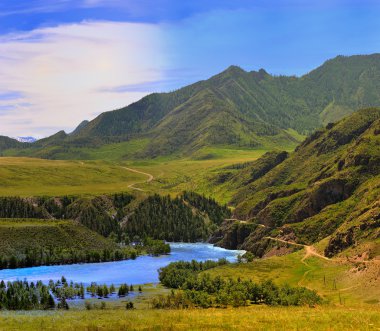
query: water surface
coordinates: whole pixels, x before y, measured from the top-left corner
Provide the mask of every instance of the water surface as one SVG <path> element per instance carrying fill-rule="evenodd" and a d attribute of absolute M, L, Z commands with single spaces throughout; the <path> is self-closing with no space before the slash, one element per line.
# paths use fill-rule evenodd
<path fill-rule="evenodd" d="M 57 280 L 63 275 L 69 280 L 80 283 L 88 284 L 94 281 L 103 284 L 113 284 L 118 285 L 123 283 L 134 284 L 142 284 L 158 282 L 158 269 L 167 265 L 172 262 L 181 260 L 190 261 L 194 259 L 198 261 L 213 260 L 217 260 L 221 258 L 225 258 L 231 262 L 236 261 L 238 255 L 244 253 L 244 251 L 228 250 L 203 243 L 171 243 L 171 254 L 157 257 L 145 256 L 141 256 L 134 260 L 129 260 L 112 262 L 81 264 L 34 267 L 30 268 L 10 269 L 0 270 L 0 280 L 9 281 L 26 279 L 29 281 L 41 280 L 47 283 L 50 279 Z"/>

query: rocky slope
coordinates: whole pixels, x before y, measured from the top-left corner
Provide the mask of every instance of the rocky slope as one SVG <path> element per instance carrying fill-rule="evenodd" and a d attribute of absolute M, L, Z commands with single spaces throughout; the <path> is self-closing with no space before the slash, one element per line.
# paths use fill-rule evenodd
<path fill-rule="evenodd" d="M 273 247 L 273 242 L 265 237 L 271 236 L 306 244 L 322 242 L 326 256 L 333 256 L 347 249 L 366 243 L 371 255 L 378 255 L 380 251 L 380 109 L 373 108 L 361 110 L 336 123 L 316 132 L 307 139 L 287 158 L 281 153 L 267 154 L 261 159 L 241 169 L 233 171 L 229 170 L 229 185 L 239 188 L 231 203 L 235 206 L 234 217 L 244 221 L 227 221 L 213 240 L 228 248 L 245 248 L 260 256 L 264 255 Z"/>

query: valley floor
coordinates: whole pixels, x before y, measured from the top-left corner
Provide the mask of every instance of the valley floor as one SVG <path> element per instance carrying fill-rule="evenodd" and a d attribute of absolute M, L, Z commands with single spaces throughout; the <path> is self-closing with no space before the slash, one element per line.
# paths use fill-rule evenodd
<path fill-rule="evenodd" d="M 378 330 L 380 326 L 380 307 L 359 307 L 355 308 L 337 307 L 297 308 L 278 307 L 253 306 L 245 308 L 174 310 L 135 310 L 131 311 L 117 310 L 72 311 L 62 312 L 34 312 L 0 313 L 0 330 L 77 330 L 200 330 L 204 331 L 209 330 Z"/>
<path fill-rule="evenodd" d="M 199 193 L 213 196 L 220 202 L 227 202 L 233 193 L 228 187 L 215 187 L 210 179 L 225 167 L 232 164 L 248 162 L 256 159 L 265 153 L 265 150 L 218 150 L 218 154 L 215 158 L 198 160 L 194 159 L 164 159 L 125 161 L 77 160 L 49 160 L 21 157 L 0 157 L 0 180 L 2 184 L 0 188 L 0 196 L 11 196 L 15 195 L 25 197 L 46 195 L 51 196 L 74 195 L 94 195 L 128 191 L 135 194 L 150 194 L 154 193 L 175 195 L 185 190 L 195 190 Z"/>

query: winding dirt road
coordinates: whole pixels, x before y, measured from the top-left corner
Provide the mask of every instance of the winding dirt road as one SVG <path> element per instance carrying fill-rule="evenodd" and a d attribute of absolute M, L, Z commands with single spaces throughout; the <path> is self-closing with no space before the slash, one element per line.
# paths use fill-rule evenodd
<path fill-rule="evenodd" d="M 281 242 L 283 243 L 292 245 L 305 248 L 305 255 L 302 260 L 303 261 L 309 257 L 312 256 L 316 256 L 323 259 L 327 260 L 331 260 L 330 259 L 323 255 L 319 254 L 313 246 L 305 245 L 292 242 L 284 240 L 278 238 L 270 237 L 265 237 L 263 238 Z"/>
<path fill-rule="evenodd" d="M 298 286 L 303 286 L 308 288 L 308 287 L 304 285 L 305 280 L 308 274 L 313 271 L 313 268 L 306 261 L 307 258 L 311 256 L 315 256 L 322 259 L 331 261 L 329 260 L 332 260 L 323 255 L 319 254 L 313 246 L 305 245 L 292 242 L 277 238 L 271 237 L 265 237 L 263 238 L 281 242 L 286 244 L 295 245 L 293 246 L 303 247 L 305 250 L 305 255 L 302 257 L 301 262 L 310 270 L 306 270 L 302 276 L 298 283 Z"/>
<path fill-rule="evenodd" d="M 142 189 L 134 186 L 137 184 L 140 184 L 149 183 L 153 181 L 154 180 L 154 176 L 151 174 L 147 173 L 134 169 L 126 167 L 121 167 L 124 169 L 128 171 L 140 174 L 142 174 L 148 177 L 149 178 L 145 181 L 132 183 L 133 184 L 128 185 L 128 188 L 139 191 L 143 192 L 146 191 Z"/>

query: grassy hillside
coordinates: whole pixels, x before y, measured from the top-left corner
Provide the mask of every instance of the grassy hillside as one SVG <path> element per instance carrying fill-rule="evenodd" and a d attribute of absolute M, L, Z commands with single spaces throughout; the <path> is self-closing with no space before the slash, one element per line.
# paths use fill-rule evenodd
<path fill-rule="evenodd" d="M 11 149 L 13 148 L 18 149 L 22 148 L 27 145 L 24 144 L 17 141 L 17 140 L 4 136 L 0 136 L 0 153 L 5 150 Z M 0 154 L 1 156 L 3 155 L 1 154 Z"/>
<path fill-rule="evenodd" d="M 104 193 L 125 191 L 130 184 L 146 179 L 145 176 L 128 171 L 117 164 L 113 164 L 99 161 L 88 162 L 70 161 L 49 161 L 37 159 L 25 158 L 0 158 L 0 182 L 1 180 L 0 196 L 7 196 L 16 195 L 25 196 L 47 195 L 84 194 L 90 194 L 94 195 Z"/>
<path fill-rule="evenodd" d="M 0 219 L 0 249 L 2 256 L 24 254 L 26 250 L 39 249 L 48 249 L 53 247 L 56 249 L 79 250 L 92 250 L 115 249 L 116 245 L 98 234 L 81 225 L 71 221 L 55 220 L 19 219 Z"/>
<path fill-rule="evenodd" d="M 20 150 L 18 146 L 6 145 L 0 149 L 4 155 L 20 155 L 56 159 L 83 159 L 100 158 L 106 155 L 113 155 L 117 158 L 136 157 L 149 158 L 166 155 L 192 155 L 204 147 L 227 146 L 262 149 L 272 149 L 276 147 L 289 150 L 302 140 L 304 135 L 330 122 L 334 122 L 362 107 L 380 106 L 380 54 L 374 54 L 367 56 L 338 57 L 327 62 L 308 74 L 301 77 L 273 76 L 263 70 L 247 72 L 236 66 L 232 66 L 220 74 L 170 93 L 152 94 L 124 108 L 103 113 L 91 122 L 83 122 L 70 136 L 62 131 L 48 138 L 39 141 Z M 100 146 L 105 153 L 95 153 Z M 136 142 L 139 146 L 136 150 Z"/>
<path fill-rule="evenodd" d="M 327 256 L 333 256 L 352 246 L 363 245 L 363 250 L 372 258 L 379 255 L 379 237 L 380 159 L 380 110 L 373 108 L 359 111 L 335 124 L 316 132 L 297 148 L 288 158 L 284 157 L 277 162 L 272 162 L 282 154 L 267 154 L 261 159 L 250 164 L 241 165 L 242 169 L 229 169 L 223 175 L 228 179 L 221 185 L 237 191 L 232 200 L 232 204 L 236 206 L 234 213 L 237 218 L 248 220 L 251 225 L 250 231 L 243 231 L 246 224 L 224 225 L 230 230 L 242 234 L 237 242 L 224 237 L 224 245 L 232 244 L 244 247 L 261 256 L 272 250 L 273 243 L 265 237 L 272 236 L 307 244 L 316 243 L 324 239 L 322 248 Z"/>

